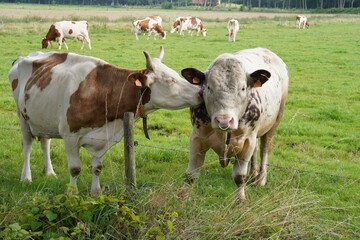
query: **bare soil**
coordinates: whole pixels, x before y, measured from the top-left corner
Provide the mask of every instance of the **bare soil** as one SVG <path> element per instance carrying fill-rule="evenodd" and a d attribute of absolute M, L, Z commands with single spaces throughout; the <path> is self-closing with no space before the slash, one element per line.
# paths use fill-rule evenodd
<path fill-rule="evenodd" d="M 227 19 L 234 18 L 241 19 L 262 18 L 295 17 L 296 14 L 286 13 L 267 13 L 249 12 L 231 11 L 227 12 L 205 11 L 168 11 L 161 9 L 146 9 L 142 10 L 129 8 L 104 8 L 99 10 L 95 9 L 82 9 L 82 7 L 70 9 L 27 9 L 25 7 L 20 9 L 0 9 L 0 18 L 15 18 L 20 19 L 26 17 L 37 17 L 54 19 L 58 20 L 65 19 L 70 19 L 75 17 L 79 18 L 88 19 L 92 17 L 98 17 L 108 19 L 114 21 L 124 19 L 140 19 L 152 15 L 161 15 L 165 21 L 170 21 L 180 16 L 194 16 L 207 19 Z"/>

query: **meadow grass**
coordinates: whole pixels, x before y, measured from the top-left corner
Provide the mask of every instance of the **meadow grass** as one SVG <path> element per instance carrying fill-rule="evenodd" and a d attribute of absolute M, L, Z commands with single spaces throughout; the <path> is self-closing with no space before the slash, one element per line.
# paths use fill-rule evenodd
<path fill-rule="evenodd" d="M 226 19 L 208 23 L 208 37 L 183 36 L 168 33 L 167 40 L 146 40 L 146 36 L 140 36 L 140 40 L 136 42 L 130 31 L 130 22 L 126 20 L 110 21 L 93 19 L 90 34 L 93 50 L 79 50 L 80 44 L 75 41 L 68 41 L 70 51 L 101 58 L 120 67 L 135 69 L 145 68 L 145 60 L 142 51 L 147 51 L 153 56 L 157 56 L 160 45 L 165 47 L 164 63 L 178 72 L 185 67 L 195 67 L 204 71 L 213 59 L 223 52 L 235 52 L 245 48 L 266 47 L 275 52 L 287 63 L 290 75 L 289 94 L 284 116 L 276 134 L 273 151 L 270 158 L 268 183 L 264 188 L 246 187 L 247 202 L 239 207 L 232 204 L 235 185 L 231 178 L 231 167 L 221 168 L 214 153 L 209 150 L 200 178 L 195 182 L 188 200 L 182 201 L 179 196 L 189 155 L 189 136 L 191 129 L 188 109 L 173 111 L 160 110 L 148 116 L 150 141 L 145 138 L 139 121 L 135 125 L 136 154 L 138 193 L 131 203 L 136 208 L 154 215 L 161 211 L 179 211 L 179 219 L 175 226 L 174 238 L 181 239 L 290 239 L 358 239 L 360 235 L 360 97 L 360 59 L 358 55 L 360 51 L 360 17 L 336 21 L 323 15 L 307 30 L 295 29 L 292 19 L 283 18 L 269 19 L 247 19 L 241 22 L 237 42 L 231 43 L 226 40 Z M 6 21 L 0 28 L 1 55 L 0 74 L 0 127 L 0 204 L 9 208 L 20 205 L 37 195 L 54 195 L 64 193 L 69 177 L 63 141 L 56 139 L 52 141 L 51 155 L 58 178 L 47 178 L 42 175 L 43 164 L 40 143 L 34 142 L 31 166 L 33 177 L 33 184 L 19 183 L 22 165 L 21 134 L 16 114 L 15 105 L 7 78 L 11 64 L 18 56 L 41 50 L 41 39 L 46 33 L 51 23 L 49 19 L 27 18 L 27 21 Z M 123 142 L 108 150 L 103 160 L 104 168 L 101 180 L 105 195 L 123 195 Z M 78 182 L 80 194 L 89 194 L 91 177 L 87 167 L 90 163 L 90 155 L 81 150 L 83 170 Z M 58 46 L 54 45 L 45 51 L 56 51 Z M 165 21 L 164 25 L 168 30 L 171 22 Z"/>

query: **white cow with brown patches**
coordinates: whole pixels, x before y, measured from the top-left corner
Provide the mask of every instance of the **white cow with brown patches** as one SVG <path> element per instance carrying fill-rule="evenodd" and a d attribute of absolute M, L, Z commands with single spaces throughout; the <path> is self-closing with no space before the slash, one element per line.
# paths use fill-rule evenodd
<path fill-rule="evenodd" d="M 196 31 L 196 35 L 199 36 L 200 32 L 203 36 L 204 37 L 206 37 L 207 31 L 202 22 L 199 18 L 193 17 L 186 17 L 180 19 L 180 35 L 184 36 L 184 31 L 189 31 L 191 36 L 192 36 L 194 31 Z"/>
<path fill-rule="evenodd" d="M 99 177 L 102 166 L 102 157 L 110 147 L 120 141 L 123 136 L 123 116 L 125 112 L 133 112 L 138 119 L 138 107 L 142 105 L 145 115 L 161 108 L 173 110 L 201 104 L 200 87 L 192 84 L 179 76 L 179 74 L 162 63 L 164 51 L 161 46 L 159 56 L 152 59 L 148 53 L 144 52 L 146 59 L 146 68 L 141 70 L 129 70 L 114 66 L 100 59 L 69 53 L 33 53 L 28 56 L 18 58 L 14 63 L 9 73 L 9 77 L 17 107 L 17 112 L 22 132 L 22 140 L 24 159 L 21 181 L 32 181 L 30 166 L 30 157 L 32 142 L 35 137 L 40 139 L 44 157 L 45 175 L 55 175 L 50 158 L 50 138 L 63 138 L 67 155 L 71 186 L 77 187 L 77 179 L 81 170 L 81 163 L 79 155 L 79 147 L 84 147 L 92 157 L 91 168 L 92 174 L 91 195 L 97 195 L 101 193 Z"/>
<path fill-rule="evenodd" d="M 161 26 L 162 20 L 159 16 L 152 16 L 141 20 L 137 20 L 133 21 L 132 26 L 132 32 L 134 33 L 136 41 L 137 40 L 139 40 L 138 35 L 139 35 L 143 33 L 148 33 L 148 35 L 147 39 L 149 40 L 151 34 L 154 34 L 154 39 L 156 39 L 156 36 L 159 35 L 163 38 L 161 39 L 166 39 L 166 33 Z"/>
<path fill-rule="evenodd" d="M 203 84 L 204 105 L 191 108 L 191 116 L 193 127 L 190 139 L 190 160 L 185 174 L 186 178 L 185 191 L 193 180 L 199 176 L 201 168 L 204 163 L 206 152 L 212 148 L 218 155 L 222 167 L 227 167 L 230 158 L 234 157 L 232 177 L 237 186 L 236 201 L 240 202 L 245 200 L 245 186 L 248 173 L 248 164 L 252 158 L 254 165 L 251 174 L 257 176 L 256 185 L 264 186 L 266 182 L 268 159 L 271 149 L 274 133 L 282 117 L 288 92 L 288 72 L 286 64 L 274 53 L 264 48 L 256 48 L 238 52 L 233 54 L 226 53 L 219 56 L 211 63 L 205 73 L 192 68 L 182 69 L 182 75 L 189 80 L 196 81 Z M 260 138 L 260 145 L 261 165 L 259 175 L 257 171 L 256 154 L 257 138 Z"/>
<path fill-rule="evenodd" d="M 307 17 L 302 15 L 298 15 L 297 17 L 296 15 L 296 20 L 295 25 L 296 23 L 296 28 L 300 29 L 302 26 L 303 30 L 306 26 L 306 28 L 309 28 L 309 22 L 307 21 Z"/>
<path fill-rule="evenodd" d="M 88 44 L 88 48 L 91 49 L 91 43 L 89 35 L 89 25 L 87 21 L 62 21 L 52 24 L 46 36 L 42 40 L 42 48 L 47 48 L 50 42 L 53 41 L 57 42 L 59 46 L 59 51 L 63 43 L 68 50 L 68 48 L 65 39 L 66 38 L 79 40 L 82 44 L 81 49 L 83 49 L 85 40 Z"/>
<path fill-rule="evenodd" d="M 236 41 L 236 37 L 237 33 L 239 30 L 239 25 L 238 20 L 234 19 L 230 19 L 228 22 L 227 26 L 228 32 L 228 39 L 230 42 L 234 42 Z"/>

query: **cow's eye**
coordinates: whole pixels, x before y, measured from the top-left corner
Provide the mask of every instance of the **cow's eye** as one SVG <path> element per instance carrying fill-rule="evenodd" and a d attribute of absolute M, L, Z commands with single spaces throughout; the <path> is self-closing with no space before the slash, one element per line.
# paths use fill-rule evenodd
<path fill-rule="evenodd" d="M 209 93 L 212 93 L 212 89 L 208 86 L 207 85 L 207 89 Z"/>
<path fill-rule="evenodd" d="M 241 92 L 245 91 L 245 87 L 242 87 L 241 91 L 243 91 Z"/>

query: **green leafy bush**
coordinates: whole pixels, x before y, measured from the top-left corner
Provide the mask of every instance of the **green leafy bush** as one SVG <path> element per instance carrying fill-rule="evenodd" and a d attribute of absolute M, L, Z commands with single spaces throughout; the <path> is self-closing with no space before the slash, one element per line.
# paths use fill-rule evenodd
<path fill-rule="evenodd" d="M 0 229 L 0 238 L 5 240 L 9 239 L 117 239 L 164 239 L 173 232 L 174 221 L 177 219 L 177 212 L 165 213 L 152 219 L 147 217 L 145 213 L 137 213 L 136 210 L 126 206 L 124 198 L 120 198 L 102 195 L 96 198 L 68 195 L 61 194 L 50 198 L 38 197 L 31 198 L 31 201 L 15 209 L 5 211 L 6 208 L 2 206 L 0 216 L 3 215 L 5 223 Z"/>

